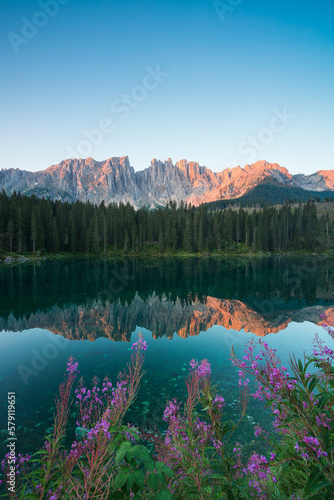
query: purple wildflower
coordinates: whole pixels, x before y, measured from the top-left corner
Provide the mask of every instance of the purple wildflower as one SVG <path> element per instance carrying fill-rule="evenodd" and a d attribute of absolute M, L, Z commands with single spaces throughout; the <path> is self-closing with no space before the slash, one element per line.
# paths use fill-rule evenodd
<path fill-rule="evenodd" d="M 136 350 L 138 351 L 142 350 L 146 351 L 147 349 L 147 344 L 140 336 L 139 339 L 133 344 L 131 348 L 132 350 Z"/>

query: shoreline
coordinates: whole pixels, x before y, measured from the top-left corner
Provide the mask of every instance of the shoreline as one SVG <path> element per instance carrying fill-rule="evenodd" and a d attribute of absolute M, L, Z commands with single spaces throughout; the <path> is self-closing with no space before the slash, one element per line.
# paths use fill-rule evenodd
<path fill-rule="evenodd" d="M 4 254 L 0 255 L 0 266 L 7 266 L 25 263 L 52 261 L 74 259 L 82 259 L 99 258 L 119 260 L 132 259 L 138 259 L 147 260 L 171 258 L 181 259 L 196 258 L 200 259 L 217 258 L 250 258 L 248 259 L 271 257 L 300 257 L 319 256 L 334 257 L 334 249 L 317 252 L 304 251 L 268 252 L 255 252 L 251 251 L 247 252 L 238 252 L 234 251 L 228 252 L 204 252 L 200 253 L 178 252 L 135 252 L 111 250 L 106 252 L 96 253 L 72 253 L 44 254 L 34 254 L 30 253 L 24 254 Z"/>

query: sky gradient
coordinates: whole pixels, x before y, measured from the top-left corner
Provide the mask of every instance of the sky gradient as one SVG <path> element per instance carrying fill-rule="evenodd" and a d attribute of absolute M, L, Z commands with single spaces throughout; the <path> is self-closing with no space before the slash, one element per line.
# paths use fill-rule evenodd
<path fill-rule="evenodd" d="M 70 157 L 91 157 L 101 160 L 114 156 L 128 155 L 132 166 L 138 171 L 148 167 L 152 158 L 196 161 L 215 171 L 260 160 L 279 163 L 293 173 L 312 173 L 321 169 L 334 169 L 333 115 L 334 107 L 334 3 L 330 0 L 315 2 L 276 0 L 179 1 L 145 0 L 90 1 L 84 0 L 3 0 L 0 7 L 1 121 L 0 129 L 2 149 L 0 168 L 18 168 L 37 171 Z"/>

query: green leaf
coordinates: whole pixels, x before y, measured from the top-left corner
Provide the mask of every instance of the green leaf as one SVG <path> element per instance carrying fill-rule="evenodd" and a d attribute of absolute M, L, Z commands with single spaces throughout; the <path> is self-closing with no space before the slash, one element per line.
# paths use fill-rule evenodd
<path fill-rule="evenodd" d="M 162 469 L 163 471 L 167 476 L 167 477 L 172 478 L 174 475 L 173 470 L 168 466 L 164 465 Z"/>
<path fill-rule="evenodd" d="M 134 453 L 132 448 L 126 450 L 126 459 L 130 462 L 132 461 Z"/>
<path fill-rule="evenodd" d="M 302 361 L 299 359 L 298 360 L 298 364 L 299 370 L 302 374 L 304 370 L 304 369 Z"/>
<path fill-rule="evenodd" d="M 33 456 L 47 454 L 50 452 L 47 450 L 40 450 L 36 452 L 35 452 Z"/>
<path fill-rule="evenodd" d="M 134 472 L 134 478 L 135 482 L 139 487 L 143 487 L 145 482 L 145 478 L 144 474 L 141 469 L 136 469 Z"/>
<path fill-rule="evenodd" d="M 132 445 L 131 444 L 129 441 L 126 441 L 121 444 L 121 448 L 127 448 L 125 449 L 130 448 L 131 448 Z"/>
<path fill-rule="evenodd" d="M 210 486 L 209 486 L 202 488 L 201 493 L 204 492 L 202 493 L 207 493 L 208 495 L 212 495 L 212 490 Z"/>
<path fill-rule="evenodd" d="M 155 463 L 151 460 L 147 461 L 144 462 L 145 469 L 149 471 L 153 471 L 155 468 Z"/>
<path fill-rule="evenodd" d="M 309 391 L 312 392 L 316 385 L 318 381 L 318 379 L 314 376 L 313 375 L 310 379 L 311 381 L 309 385 Z"/>
<path fill-rule="evenodd" d="M 311 494 L 312 492 L 316 490 L 322 473 L 321 472 L 318 468 L 315 468 L 310 475 L 309 479 L 306 484 L 304 490 L 307 495 Z"/>
<path fill-rule="evenodd" d="M 155 473 L 151 473 L 148 478 L 148 483 L 151 488 L 152 488 L 155 492 L 158 486 L 159 481 L 158 479 L 158 475 Z"/>
<path fill-rule="evenodd" d="M 156 463 L 155 465 L 157 470 L 160 470 L 163 466 L 164 464 L 161 462 L 156 462 Z"/>
<path fill-rule="evenodd" d="M 141 446 L 141 458 L 145 461 L 147 461 L 151 459 L 150 453 L 149 452 L 145 446 Z"/>
<path fill-rule="evenodd" d="M 120 431 L 119 427 L 115 426 L 110 426 L 108 429 L 109 432 L 111 433 L 118 432 Z"/>
<path fill-rule="evenodd" d="M 333 397 L 333 394 L 331 393 L 324 393 L 320 396 L 319 400 L 318 407 L 322 409 L 323 409 L 328 400 L 332 397 Z"/>
<path fill-rule="evenodd" d="M 127 451 L 127 449 L 123 448 L 119 450 L 116 454 L 115 459 L 116 463 L 118 463 L 124 458 Z"/>
<path fill-rule="evenodd" d="M 132 449 L 135 457 L 139 459 L 141 458 L 141 452 L 140 445 L 134 445 Z"/>
<path fill-rule="evenodd" d="M 115 479 L 114 484 L 115 488 L 118 489 L 124 486 L 127 481 L 129 474 L 130 473 L 118 473 Z"/>
<path fill-rule="evenodd" d="M 162 490 L 158 493 L 157 498 L 157 500 L 171 500 L 172 498 L 172 497 L 171 493 L 167 490 Z"/>
<path fill-rule="evenodd" d="M 134 447 L 133 445 L 134 455 L 135 457 L 144 461 L 148 461 L 150 459 L 150 455 L 147 449 L 144 445 L 135 445 Z"/>
<path fill-rule="evenodd" d="M 137 493 L 139 492 L 141 488 L 135 483 L 134 483 L 132 487 L 132 492 L 136 494 Z"/>
<path fill-rule="evenodd" d="M 109 448 L 111 452 L 112 454 L 117 447 L 119 442 L 119 441 L 124 440 L 123 436 L 120 434 L 116 434 L 114 438 L 113 436 L 110 442 Z"/>
<path fill-rule="evenodd" d="M 157 474 L 158 474 L 159 481 L 164 484 L 168 483 L 167 482 L 166 476 L 164 472 L 161 470 L 159 470 Z"/>
<path fill-rule="evenodd" d="M 135 477 L 134 479 L 134 474 L 132 473 L 130 473 L 128 477 L 126 485 L 128 490 L 130 490 L 132 487 L 134 483 Z"/>

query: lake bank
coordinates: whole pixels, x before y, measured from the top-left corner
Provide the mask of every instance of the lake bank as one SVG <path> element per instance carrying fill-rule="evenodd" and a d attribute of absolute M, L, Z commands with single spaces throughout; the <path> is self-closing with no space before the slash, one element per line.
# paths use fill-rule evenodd
<path fill-rule="evenodd" d="M 168 259 L 172 258 L 179 259 L 199 258 L 197 259 L 218 258 L 238 258 L 255 259 L 269 257 L 297 257 L 322 256 L 330 258 L 334 258 L 334 248 L 317 252 L 306 251 L 296 250 L 298 251 L 275 252 L 251 251 L 230 251 L 193 253 L 177 251 L 175 252 L 166 252 L 148 251 L 136 252 L 120 250 L 110 250 L 106 252 L 94 253 L 77 253 L 63 252 L 55 254 L 45 253 L 46 254 L 32 252 L 20 254 L 0 253 L 0 266 L 5 265 L 10 265 L 28 262 L 41 262 L 47 260 L 52 260 L 104 258 L 118 260 L 130 259 L 151 260 Z"/>

